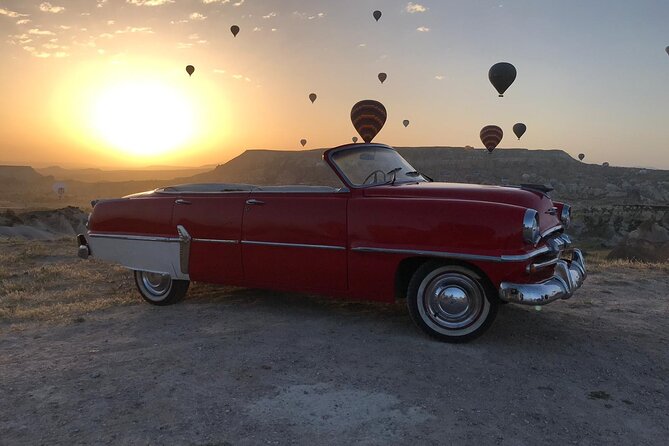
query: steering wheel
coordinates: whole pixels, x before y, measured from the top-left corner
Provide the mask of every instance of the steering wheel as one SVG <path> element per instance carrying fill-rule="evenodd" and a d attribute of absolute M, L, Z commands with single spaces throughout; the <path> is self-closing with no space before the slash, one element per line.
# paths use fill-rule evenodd
<path fill-rule="evenodd" d="M 381 170 L 375 170 L 369 174 L 363 182 L 362 184 L 368 184 L 368 181 L 373 178 L 373 182 L 369 182 L 369 184 L 374 184 L 378 183 L 378 174 L 384 175 L 383 176 L 383 182 L 386 182 L 386 173 Z"/>

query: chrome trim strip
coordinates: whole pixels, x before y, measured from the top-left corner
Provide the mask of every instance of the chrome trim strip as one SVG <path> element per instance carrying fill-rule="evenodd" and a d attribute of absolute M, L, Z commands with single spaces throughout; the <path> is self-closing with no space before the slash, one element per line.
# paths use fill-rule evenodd
<path fill-rule="evenodd" d="M 542 239 L 553 233 L 563 229 L 565 228 L 561 225 L 558 225 L 551 228 L 550 228 L 542 233 L 541 236 Z"/>
<path fill-rule="evenodd" d="M 557 264 L 560 259 L 557 257 L 554 258 L 544 262 L 540 263 L 531 264 L 527 265 L 526 270 L 527 273 L 533 273 L 537 271 L 548 267 Z"/>
<path fill-rule="evenodd" d="M 325 245 L 307 244 L 292 243 L 272 242 L 258 241 L 242 240 L 241 243 L 243 244 L 256 245 L 267 246 L 284 247 L 307 248 L 321 249 L 336 250 L 346 250 L 346 247 L 342 246 Z"/>
<path fill-rule="evenodd" d="M 362 247 L 351 248 L 352 252 L 370 253 L 404 254 L 445 258 L 467 260 L 497 262 L 522 262 L 549 251 L 550 249 L 544 246 L 528 253 L 519 255 L 511 255 L 493 256 L 470 254 L 457 253 L 423 250 L 397 249 Z"/>
<path fill-rule="evenodd" d="M 181 239 L 176 237 L 170 237 L 148 236 L 140 236 L 120 234 L 94 233 L 89 233 L 88 236 L 94 238 L 107 238 L 125 240 L 148 241 L 164 242 L 168 242 L 172 243 L 181 241 Z"/>
<path fill-rule="evenodd" d="M 210 243 L 232 244 L 237 244 L 240 242 L 237 240 L 217 239 L 197 238 L 193 238 L 192 240 L 197 242 Z"/>

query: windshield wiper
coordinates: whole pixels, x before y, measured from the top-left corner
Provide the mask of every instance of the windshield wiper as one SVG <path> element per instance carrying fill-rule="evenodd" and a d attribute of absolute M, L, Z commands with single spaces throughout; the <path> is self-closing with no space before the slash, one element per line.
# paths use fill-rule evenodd
<path fill-rule="evenodd" d="M 421 173 L 420 173 L 417 171 L 409 171 L 411 172 L 406 172 L 405 175 L 411 177 L 421 176 L 425 178 L 429 182 L 433 182 L 434 180 L 430 177 L 425 174 Z"/>

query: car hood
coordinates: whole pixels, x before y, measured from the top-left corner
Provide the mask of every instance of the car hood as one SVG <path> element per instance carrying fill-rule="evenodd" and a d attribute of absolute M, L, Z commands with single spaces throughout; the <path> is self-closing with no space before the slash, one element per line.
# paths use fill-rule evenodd
<path fill-rule="evenodd" d="M 552 201 L 547 195 L 540 191 L 510 186 L 495 186 L 453 183 L 430 182 L 432 183 L 413 183 L 372 187 L 364 189 L 364 195 L 371 197 L 423 198 L 437 198 L 459 200 L 466 200 L 501 203 L 536 209 L 539 212 L 547 210 L 552 206 Z"/>

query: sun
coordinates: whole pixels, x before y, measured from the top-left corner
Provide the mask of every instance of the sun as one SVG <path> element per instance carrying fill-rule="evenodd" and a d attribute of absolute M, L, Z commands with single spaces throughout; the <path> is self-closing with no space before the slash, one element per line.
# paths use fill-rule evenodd
<path fill-rule="evenodd" d="M 192 141 L 196 135 L 196 121 L 192 102 L 176 88 L 156 82 L 139 82 L 135 81 L 108 87 L 101 92 L 95 101 L 90 118 L 92 127 L 99 138 L 115 149 L 128 155 L 144 158 L 166 154 Z"/>

